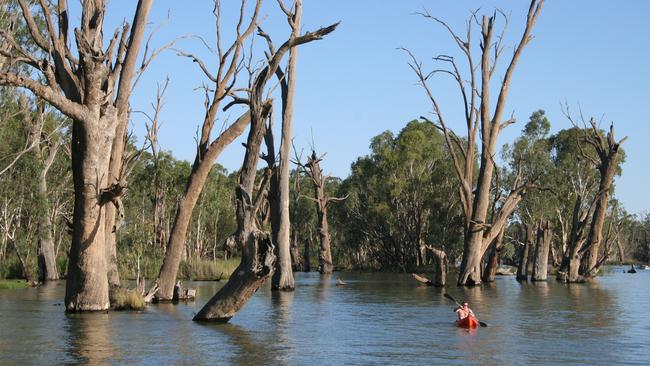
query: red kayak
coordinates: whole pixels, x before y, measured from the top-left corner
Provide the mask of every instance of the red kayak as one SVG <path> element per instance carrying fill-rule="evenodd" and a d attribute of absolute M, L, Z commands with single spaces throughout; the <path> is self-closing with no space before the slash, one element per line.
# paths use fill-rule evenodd
<path fill-rule="evenodd" d="M 479 327 L 479 322 L 474 316 L 470 315 L 465 318 L 456 321 L 456 323 L 458 327 L 466 328 L 470 329 Z"/>

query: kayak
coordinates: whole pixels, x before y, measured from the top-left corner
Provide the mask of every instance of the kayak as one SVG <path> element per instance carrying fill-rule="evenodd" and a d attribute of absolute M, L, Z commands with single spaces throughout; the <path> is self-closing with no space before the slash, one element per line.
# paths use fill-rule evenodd
<path fill-rule="evenodd" d="M 473 328 L 477 328 L 479 325 L 479 321 L 473 316 L 470 315 L 465 318 L 456 321 L 456 325 L 459 327 L 471 329 Z"/>

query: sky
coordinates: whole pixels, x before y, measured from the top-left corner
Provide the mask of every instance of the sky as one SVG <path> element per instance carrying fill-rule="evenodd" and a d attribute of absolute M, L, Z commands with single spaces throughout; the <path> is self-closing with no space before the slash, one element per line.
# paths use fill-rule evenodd
<path fill-rule="evenodd" d="M 436 66 L 431 58 L 441 54 L 462 56 L 443 27 L 414 13 L 424 9 L 449 23 L 454 30 L 464 34 L 466 21 L 471 11 L 480 8 L 479 13 L 490 15 L 498 8 L 510 15 L 502 64 L 507 62 L 522 31 L 529 1 L 378 0 L 303 0 L 303 32 L 341 21 L 337 30 L 322 40 L 301 46 L 298 53 L 297 90 L 294 123 L 295 143 L 299 150 L 308 150 L 313 142 L 318 152 L 327 154 L 322 164 L 326 172 L 344 178 L 349 175 L 351 162 L 369 153 L 370 139 L 387 129 L 396 133 L 410 121 L 423 115 L 431 116 L 432 107 L 408 65 L 409 57 L 400 47 L 409 48 L 428 70 Z M 646 160 L 650 155 L 650 126 L 645 108 L 650 101 L 650 31 L 646 24 L 650 1 L 547 0 L 533 32 L 534 38 L 525 49 L 513 77 L 506 111 L 518 120 L 501 134 L 499 145 L 511 142 L 517 137 L 531 114 L 538 109 L 545 110 L 554 132 L 572 126 L 562 112 L 561 103 L 567 103 L 573 112 L 595 117 L 604 129 L 614 122 L 617 138 L 630 137 L 623 146 L 627 154 L 622 176 L 616 180 L 617 196 L 630 213 L 646 213 L 650 207 L 650 195 L 645 194 L 649 175 Z M 202 86 L 206 81 L 196 64 L 170 50 L 157 57 L 145 73 L 131 100 L 133 110 L 151 112 L 157 85 L 169 77 L 170 81 L 160 119 L 163 123 L 159 139 L 162 148 L 173 152 L 175 157 L 194 160 L 196 132 L 204 114 Z M 152 47 L 160 47 L 173 39 L 184 36 L 199 36 L 214 46 L 216 35 L 212 1 L 159 0 L 154 3 L 148 31 L 157 29 L 152 38 Z M 450 126 L 463 135 L 462 105 L 457 90 L 448 79 L 438 78 L 430 83 Z M 286 39 L 289 29 L 274 0 L 265 0 L 261 15 L 263 29 L 279 44 Z M 135 1 L 112 0 L 107 11 L 106 30 L 108 35 L 125 17 L 130 23 Z M 200 56 L 214 69 L 214 57 L 196 37 L 178 39 L 174 47 Z M 217 161 L 230 171 L 238 169 L 243 161 L 242 137 L 225 150 Z M 230 39 L 239 1 L 223 0 L 223 40 Z M 131 126 L 142 139 L 144 120 L 135 113 Z M 218 126 L 237 118 L 237 110 L 220 114 Z M 494 80 L 502 79 L 505 70 L 497 69 Z M 263 45 L 258 38 L 255 49 Z"/>

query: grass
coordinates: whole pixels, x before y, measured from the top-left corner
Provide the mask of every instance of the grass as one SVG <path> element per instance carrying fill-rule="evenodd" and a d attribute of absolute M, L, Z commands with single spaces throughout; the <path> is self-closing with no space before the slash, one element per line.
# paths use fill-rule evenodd
<path fill-rule="evenodd" d="M 0 289 L 16 289 L 25 288 L 29 287 L 28 283 L 24 280 L 0 280 Z"/>
<path fill-rule="evenodd" d="M 146 306 L 143 296 L 135 291 L 123 288 L 117 288 L 112 295 L 111 301 L 111 305 L 114 310 L 144 310 Z"/>
<path fill-rule="evenodd" d="M 211 260 L 192 260 L 181 262 L 178 277 L 180 279 L 202 281 L 212 281 L 220 279 L 228 279 L 240 263 L 240 258 L 233 258 L 226 260 L 219 260 L 215 261 Z"/>

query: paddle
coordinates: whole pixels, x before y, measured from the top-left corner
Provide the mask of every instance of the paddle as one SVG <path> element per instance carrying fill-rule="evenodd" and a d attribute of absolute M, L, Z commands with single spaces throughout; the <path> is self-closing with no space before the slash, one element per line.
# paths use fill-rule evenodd
<path fill-rule="evenodd" d="M 456 303 L 457 306 L 461 307 L 463 306 L 450 295 L 448 293 L 444 293 L 444 297 L 445 297 Z M 482 327 L 486 327 L 488 326 L 487 323 L 483 322 L 484 321 L 479 321 L 480 326 Z"/>

